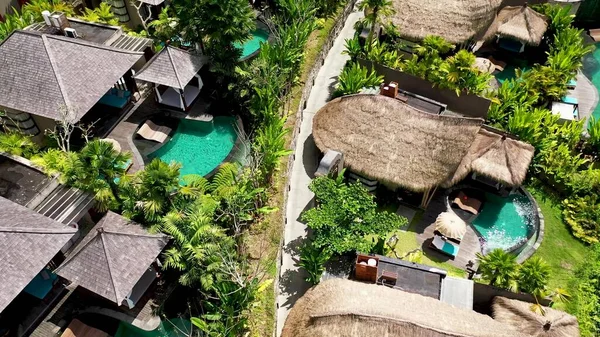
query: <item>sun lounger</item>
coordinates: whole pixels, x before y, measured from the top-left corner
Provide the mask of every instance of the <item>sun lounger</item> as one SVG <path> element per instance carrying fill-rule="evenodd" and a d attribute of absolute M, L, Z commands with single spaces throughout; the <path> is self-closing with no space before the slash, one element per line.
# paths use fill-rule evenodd
<path fill-rule="evenodd" d="M 451 258 L 455 258 L 456 257 L 458 253 L 460 248 L 459 245 L 453 244 L 444 239 L 442 236 L 436 234 L 433 239 L 429 247 L 447 255 L 451 257 Z"/>
<path fill-rule="evenodd" d="M 506 62 L 495 59 L 493 56 L 489 56 L 488 59 L 494 65 L 495 69 L 501 72 L 502 71 L 503 71 L 507 64 Z"/>
<path fill-rule="evenodd" d="M 469 212 L 473 214 L 478 214 L 481 207 L 482 203 L 481 201 L 475 198 L 469 197 L 466 195 L 461 191 L 458 195 L 453 201 L 453 204 L 457 205 L 459 208 L 465 211 Z"/>
<path fill-rule="evenodd" d="M 575 89 L 575 88 L 577 85 L 577 81 L 575 79 L 571 79 L 567 84 L 567 88 L 570 89 Z"/>
<path fill-rule="evenodd" d="M 148 120 L 141 126 L 137 132 L 137 134 L 146 139 L 151 140 L 162 143 L 167 139 L 171 131 L 171 128 L 164 126 L 159 126 L 153 123 L 152 121 Z"/>
<path fill-rule="evenodd" d="M 589 34 L 595 42 L 600 42 L 600 28 L 596 28 L 598 29 L 591 29 L 589 30 Z"/>

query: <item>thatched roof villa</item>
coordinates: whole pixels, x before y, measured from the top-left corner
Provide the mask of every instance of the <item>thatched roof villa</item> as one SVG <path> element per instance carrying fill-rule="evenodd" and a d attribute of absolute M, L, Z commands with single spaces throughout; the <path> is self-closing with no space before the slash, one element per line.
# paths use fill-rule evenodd
<path fill-rule="evenodd" d="M 420 40 L 429 35 L 438 35 L 452 43 L 459 44 L 467 41 L 485 32 L 493 20 L 503 0 L 392 0 L 395 13 L 391 18 L 391 22 L 395 24 L 404 38 L 415 41 Z"/>
<path fill-rule="evenodd" d="M 495 320 L 490 317 L 470 310 L 460 309 L 435 299 L 382 286 L 340 279 L 333 279 L 324 282 L 313 288 L 297 301 L 288 316 L 283 329 L 282 337 L 360 336 L 419 337 L 528 337 L 512 326 Z"/>
<path fill-rule="evenodd" d="M 473 172 L 490 178 L 507 186 L 518 186 L 523 182 L 535 149 L 528 144 L 484 128 L 482 119 L 429 114 L 395 99 L 381 95 L 350 95 L 333 100 L 317 112 L 313 121 L 313 137 L 318 148 L 323 152 L 334 150 L 344 154 L 344 165 L 355 172 L 393 187 L 400 187 L 429 196 L 438 186 L 449 187 L 462 180 Z M 423 206 L 428 205 L 425 196 Z"/>
<path fill-rule="evenodd" d="M 548 27 L 548 18 L 532 9 L 526 5 L 521 6 L 509 6 L 502 8 L 484 35 L 483 40 L 490 40 L 496 37 L 511 39 L 520 42 L 525 45 L 538 46 L 540 43 Z"/>

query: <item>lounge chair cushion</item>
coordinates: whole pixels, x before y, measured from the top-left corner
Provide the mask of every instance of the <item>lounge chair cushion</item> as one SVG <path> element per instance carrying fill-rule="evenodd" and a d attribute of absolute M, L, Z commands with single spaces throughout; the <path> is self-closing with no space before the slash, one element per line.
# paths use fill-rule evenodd
<path fill-rule="evenodd" d="M 478 214 L 481 207 L 482 203 L 481 201 L 475 198 L 469 197 L 466 195 L 461 191 L 458 195 L 453 201 L 453 204 L 457 205 L 459 208 L 465 211 L 469 212 L 473 214 Z"/>
<path fill-rule="evenodd" d="M 137 132 L 137 134 L 146 139 L 151 140 L 162 143 L 167 139 L 172 129 L 166 126 L 159 126 L 153 123 L 152 121 L 148 120 L 141 126 Z"/>
<path fill-rule="evenodd" d="M 568 96 L 566 96 L 562 98 L 562 101 L 566 103 L 573 104 L 578 104 L 578 101 L 576 97 Z"/>
<path fill-rule="evenodd" d="M 460 247 L 447 241 L 442 237 L 438 235 L 434 235 L 433 241 L 432 242 L 432 246 L 442 252 L 446 254 L 451 256 L 456 257 L 459 251 Z"/>

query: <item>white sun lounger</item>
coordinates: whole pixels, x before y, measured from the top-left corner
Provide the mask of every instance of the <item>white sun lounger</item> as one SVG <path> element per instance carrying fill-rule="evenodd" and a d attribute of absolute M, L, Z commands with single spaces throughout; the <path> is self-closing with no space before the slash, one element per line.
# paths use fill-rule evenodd
<path fill-rule="evenodd" d="M 166 126 L 159 126 L 153 123 L 152 121 L 148 120 L 141 126 L 137 132 L 137 134 L 146 139 L 151 140 L 162 143 L 167 139 L 172 129 Z"/>

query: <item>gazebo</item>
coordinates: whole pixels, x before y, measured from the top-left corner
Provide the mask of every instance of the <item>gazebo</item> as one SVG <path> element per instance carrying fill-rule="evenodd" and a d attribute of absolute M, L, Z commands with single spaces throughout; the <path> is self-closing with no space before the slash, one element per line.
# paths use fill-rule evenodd
<path fill-rule="evenodd" d="M 346 96 L 332 100 L 318 111 L 313 120 L 313 135 L 316 146 L 324 153 L 331 149 L 344 155 L 344 166 L 355 172 L 393 188 L 400 187 L 423 194 L 421 207 L 427 207 L 439 185 L 445 188 L 455 185 L 472 173 L 487 177 L 506 186 L 519 186 L 525 178 L 534 150 L 533 146 L 483 126 L 484 119 L 431 114 L 422 111 L 396 99 L 380 95 L 358 95 Z"/>
<path fill-rule="evenodd" d="M 166 46 L 149 61 L 134 77 L 135 79 L 147 82 L 153 83 L 157 101 L 161 104 L 187 111 L 198 96 L 203 86 L 202 80 L 198 74 L 199 70 L 206 64 L 206 57 L 194 54 L 188 51 L 170 46 Z"/>
<path fill-rule="evenodd" d="M 559 310 L 548 308 L 544 308 L 544 315 L 531 310 L 531 304 L 529 303 L 502 297 L 495 297 L 492 306 L 493 318 L 498 321 L 512 326 L 516 329 L 530 336 L 537 337 L 549 337 L 580 336 L 579 332 L 577 319 L 573 316 Z"/>
<path fill-rule="evenodd" d="M 62 264 L 54 271 L 60 276 L 86 289 L 119 305 L 125 305 L 132 309 L 158 275 L 155 261 L 166 245 L 170 238 L 163 234 L 151 234 L 140 225 L 112 212 L 108 212 L 89 233 Z"/>
<path fill-rule="evenodd" d="M 525 45 L 538 46 L 540 43 L 547 29 L 547 17 L 537 12 L 525 4 L 521 6 L 509 6 L 502 8 L 484 35 L 483 41 L 487 41 L 497 37 L 499 46 L 504 49 L 517 52 L 523 52 Z"/>

